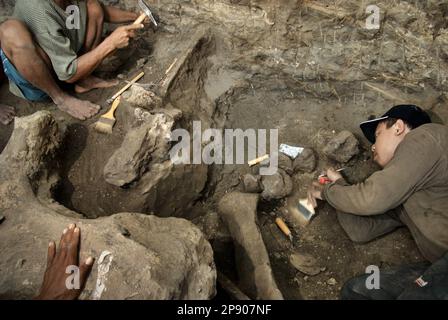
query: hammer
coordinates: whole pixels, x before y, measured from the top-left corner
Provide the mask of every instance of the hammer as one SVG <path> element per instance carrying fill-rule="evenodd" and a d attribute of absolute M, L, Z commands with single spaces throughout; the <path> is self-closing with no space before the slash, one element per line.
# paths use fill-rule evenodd
<path fill-rule="evenodd" d="M 134 23 L 135 24 L 141 24 L 148 16 L 150 19 L 157 28 L 158 24 L 153 15 L 148 4 L 143 0 L 138 0 L 138 4 L 140 8 L 143 12 L 139 17 Z"/>

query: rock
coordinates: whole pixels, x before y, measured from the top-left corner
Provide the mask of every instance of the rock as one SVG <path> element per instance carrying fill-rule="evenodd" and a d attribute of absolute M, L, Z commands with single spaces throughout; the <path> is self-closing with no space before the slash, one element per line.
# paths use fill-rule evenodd
<path fill-rule="evenodd" d="M 2 224 L 5 220 L 6 218 L 4 216 L 0 216 L 0 224 Z"/>
<path fill-rule="evenodd" d="M 332 278 L 331 278 L 327 280 L 327 284 L 333 286 L 337 284 L 337 283 L 336 279 Z"/>
<path fill-rule="evenodd" d="M 248 194 L 237 192 L 233 192 L 225 195 L 219 203 L 219 211 L 230 232 L 234 242 L 238 275 L 240 282 L 241 289 L 250 297 L 263 300 L 284 299 L 274 279 L 267 251 L 258 227 L 257 214 L 257 207 L 259 199 L 259 195 L 255 194 Z"/>
<path fill-rule="evenodd" d="M 205 237 L 209 240 L 232 241 L 230 234 L 226 226 L 217 212 L 210 212 L 205 215 L 193 220 L 193 223 L 204 233 Z"/>
<path fill-rule="evenodd" d="M 290 256 L 290 263 L 299 271 L 305 274 L 310 276 L 314 276 L 318 275 L 321 271 L 320 267 L 317 264 L 317 260 L 313 257 L 307 254 L 303 254 L 295 253 Z"/>
<path fill-rule="evenodd" d="M 278 163 L 278 167 L 285 171 L 288 175 L 292 175 L 294 172 L 293 166 L 293 162 L 290 157 L 282 153 L 279 153 Z"/>
<path fill-rule="evenodd" d="M 284 198 L 291 194 L 293 189 L 293 185 L 291 177 L 283 170 L 279 169 L 277 173 L 273 175 L 267 176 L 263 176 L 261 182 L 263 190 L 261 195 L 263 199 L 268 201 L 272 200 L 276 200 Z"/>
<path fill-rule="evenodd" d="M 261 177 L 259 176 L 255 176 L 251 174 L 245 174 L 242 179 L 243 181 L 244 191 L 248 193 L 259 193 L 262 191 L 261 184 Z"/>
<path fill-rule="evenodd" d="M 150 170 L 152 164 L 162 163 L 166 159 L 170 146 L 170 134 L 174 124 L 174 121 L 163 114 L 149 115 L 147 121 L 140 126 L 129 131 L 124 139 L 122 146 L 118 148 L 109 160 L 104 169 L 104 176 L 106 181 L 111 184 L 122 187 L 137 180 L 146 172 Z"/>
<path fill-rule="evenodd" d="M 130 129 L 126 135 L 122 144 L 107 161 L 102 173 L 107 183 L 116 186 L 126 188 L 126 192 L 121 193 L 121 198 L 115 201 L 121 203 L 120 211 L 131 212 L 154 212 L 161 217 L 174 216 L 183 217 L 188 215 L 188 210 L 200 196 L 207 182 L 208 176 L 208 166 L 204 164 L 194 165 L 175 164 L 170 160 L 169 151 L 172 146 L 171 141 L 171 134 L 175 121 L 172 117 L 163 113 L 149 114 L 146 121 L 142 122 L 139 127 Z M 103 207 L 111 209 L 110 200 L 106 198 L 100 203 Z M 85 208 L 83 212 L 88 212 Z"/>
<path fill-rule="evenodd" d="M 128 91 L 123 94 L 123 98 L 134 107 L 143 108 L 149 110 L 153 109 L 159 105 L 161 101 L 154 93 L 150 91 L 145 89 L 138 85 L 133 85 Z"/>
<path fill-rule="evenodd" d="M 173 107 L 168 105 L 164 108 L 162 108 L 154 109 L 150 112 L 154 114 L 161 113 L 162 113 L 171 118 L 175 121 L 179 121 L 183 116 L 183 114 L 181 110 L 174 108 Z"/>
<path fill-rule="evenodd" d="M 355 136 L 350 132 L 346 130 L 342 131 L 329 141 L 323 150 L 324 154 L 329 157 L 329 158 L 341 163 L 346 163 L 352 158 L 360 152 L 359 147 L 359 143 Z"/>
<path fill-rule="evenodd" d="M 317 161 L 316 156 L 313 150 L 309 148 L 305 148 L 303 152 L 294 160 L 293 164 L 294 172 L 305 172 L 310 173 L 314 171 L 315 170 Z"/>
<path fill-rule="evenodd" d="M 1 226 L 0 239 L 0 250 L 2 254 L 0 261 L 0 297 L 12 299 L 30 299 L 36 296 L 40 287 L 45 269 L 47 249 L 49 241 L 59 239 L 63 230 L 71 223 L 76 223 L 82 230 L 81 258 L 92 255 L 97 259 L 81 299 L 92 299 L 98 275 L 98 259 L 106 250 L 110 252 L 111 265 L 104 283 L 106 288 L 97 298 L 108 300 L 144 299 L 211 299 L 215 295 L 216 271 L 211 246 L 199 229 L 187 220 L 175 218 L 166 219 L 134 213 L 121 213 L 110 217 L 97 219 L 83 219 L 80 215 L 57 204 L 50 197 L 59 179 L 55 169 L 59 167 L 55 156 L 62 141 L 62 135 L 56 123 L 49 112 L 41 111 L 24 118 L 16 118 L 14 131 L 8 144 L 0 156 L 0 212 L 4 212 L 9 222 Z M 127 236 L 123 236 L 123 230 L 127 231 Z M 17 267 L 21 268 L 19 273 Z"/>

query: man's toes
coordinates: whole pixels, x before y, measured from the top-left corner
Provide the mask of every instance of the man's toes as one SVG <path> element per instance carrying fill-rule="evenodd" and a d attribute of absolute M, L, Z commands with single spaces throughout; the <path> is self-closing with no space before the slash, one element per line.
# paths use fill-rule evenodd
<path fill-rule="evenodd" d="M 84 114 L 76 112 L 74 112 L 70 114 L 75 118 L 79 120 L 83 120 L 82 121 L 86 120 L 86 118 Z"/>
<path fill-rule="evenodd" d="M 89 109 L 92 111 L 90 111 L 92 115 L 94 115 L 98 113 L 101 108 L 100 107 L 100 106 L 92 104 L 91 108 Z"/>
<path fill-rule="evenodd" d="M 0 116 L 0 123 L 2 123 L 4 125 L 8 125 L 12 122 L 13 118 L 13 116 Z"/>

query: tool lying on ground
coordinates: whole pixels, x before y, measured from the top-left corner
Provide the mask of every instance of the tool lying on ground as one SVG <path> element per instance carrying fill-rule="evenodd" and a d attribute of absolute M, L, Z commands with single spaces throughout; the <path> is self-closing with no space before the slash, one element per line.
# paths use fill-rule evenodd
<path fill-rule="evenodd" d="M 107 101 L 108 104 L 112 103 L 114 100 L 120 96 L 134 84 L 144 76 L 145 74 L 146 73 L 142 72 L 138 75 L 128 83 L 120 90 L 113 96 L 109 99 Z"/>
<path fill-rule="evenodd" d="M 275 222 L 280 229 L 290 240 L 291 241 L 293 241 L 292 233 L 291 231 L 284 221 L 280 218 L 276 218 Z"/>
<path fill-rule="evenodd" d="M 248 164 L 250 167 L 254 166 L 264 161 L 269 159 L 269 154 L 268 156 L 267 154 L 263 156 L 253 160 L 249 161 Z"/>
<path fill-rule="evenodd" d="M 177 57 L 174 61 L 165 72 L 164 76 L 156 83 L 150 83 L 138 84 L 134 84 L 146 90 L 150 90 L 154 88 L 155 87 L 164 86 L 167 79 L 168 74 L 173 68 L 177 62 Z M 125 81 L 126 83 L 130 83 L 129 81 Z"/>
<path fill-rule="evenodd" d="M 323 174 L 319 176 L 318 179 L 319 184 L 324 185 L 325 185 L 332 182 L 327 176 L 326 174 Z M 347 168 L 342 168 L 335 171 L 340 172 L 346 169 Z"/>
<path fill-rule="evenodd" d="M 115 125 L 116 121 L 116 120 L 114 116 L 115 112 L 119 105 L 122 97 L 118 96 L 114 101 L 109 111 L 101 117 L 95 125 L 95 130 L 101 133 L 110 134 L 112 134 L 113 126 Z"/>

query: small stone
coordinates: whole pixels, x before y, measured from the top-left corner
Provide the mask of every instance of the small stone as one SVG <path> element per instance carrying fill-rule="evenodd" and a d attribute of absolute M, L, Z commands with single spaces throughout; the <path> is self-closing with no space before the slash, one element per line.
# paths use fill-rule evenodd
<path fill-rule="evenodd" d="M 255 176 L 251 174 L 247 174 L 243 176 L 242 181 L 243 181 L 244 191 L 247 193 L 258 193 L 262 191 L 261 184 L 261 177 L 259 176 Z"/>
<path fill-rule="evenodd" d="M 313 150 L 309 148 L 305 148 L 301 154 L 294 160 L 293 164 L 294 172 L 299 172 L 297 171 L 310 173 L 315 170 L 317 161 L 316 156 Z"/>
<path fill-rule="evenodd" d="M 5 220 L 6 218 L 4 216 L 0 216 L 0 224 L 2 224 Z"/>
<path fill-rule="evenodd" d="M 350 132 L 346 130 L 342 131 L 329 141 L 325 147 L 324 146 L 323 152 L 327 157 L 341 163 L 345 163 L 347 162 L 360 152 L 359 147 L 359 143 L 355 136 Z"/>
<path fill-rule="evenodd" d="M 293 162 L 290 157 L 284 154 L 280 153 L 279 152 L 278 161 L 278 167 L 284 170 L 288 175 L 292 175 L 294 172 L 293 166 Z"/>
<path fill-rule="evenodd" d="M 128 91 L 123 94 L 123 98 L 129 103 L 133 106 L 150 110 L 154 108 L 158 105 L 160 99 L 152 92 L 148 90 L 146 90 L 141 87 L 137 85 L 133 85 Z"/>
<path fill-rule="evenodd" d="M 309 276 L 304 276 L 303 278 L 306 282 L 309 278 Z"/>
<path fill-rule="evenodd" d="M 160 109 L 153 109 L 151 112 L 154 114 L 160 113 L 164 114 L 169 117 L 171 117 L 174 121 L 178 121 L 179 120 L 183 117 L 183 113 L 181 110 L 174 108 L 162 108 Z"/>
<path fill-rule="evenodd" d="M 16 264 L 16 268 L 22 268 L 26 261 L 25 259 L 19 259 Z"/>
<path fill-rule="evenodd" d="M 332 286 L 337 284 L 337 283 L 336 279 L 332 278 L 331 278 L 327 280 L 327 284 L 329 285 L 333 285 Z"/>

